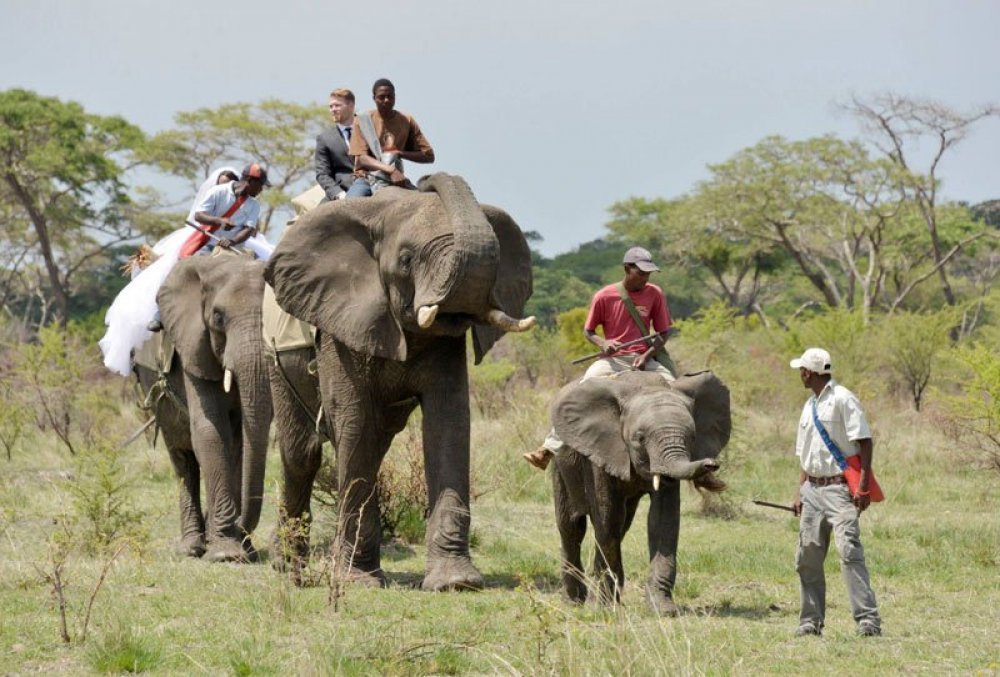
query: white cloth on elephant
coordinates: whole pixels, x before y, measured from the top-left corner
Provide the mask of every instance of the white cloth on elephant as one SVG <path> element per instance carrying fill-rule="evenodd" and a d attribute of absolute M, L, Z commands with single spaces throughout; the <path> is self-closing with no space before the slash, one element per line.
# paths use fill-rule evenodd
<path fill-rule="evenodd" d="M 105 316 L 105 323 L 108 328 L 99 345 L 104 356 L 104 364 L 110 370 L 125 376 L 130 374 L 132 353 L 152 335 L 146 326 L 157 316 L 156 294 L 177 261 L 183 245 L 194 231 L 185 225 L 159 240 L 152 248 L 158 258 L 133 278 L 116 297 Z M 217 185 L 219 178 L 225 171 L 239 177 L 239 171 L 232 167 L 221 167 L 213 172 L 201 185 L 187 217 L 191 221 L 197 208 L 202 203 L 206 195 Z"/>

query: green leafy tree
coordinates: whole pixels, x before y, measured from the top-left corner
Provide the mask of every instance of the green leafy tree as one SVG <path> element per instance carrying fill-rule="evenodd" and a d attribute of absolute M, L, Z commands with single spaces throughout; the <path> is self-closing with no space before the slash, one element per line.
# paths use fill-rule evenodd
<path fill-rule="evenodd" d="M 239 168 L 254 160 L 266 166 L 271 186 L 259 197 L 264 205 L 259 230 L 266 232 L 276 211 L 287 208 L 291 198 L 313 180 L 314 137 L 329 123 L 325 108 L 314 105 L 305 105 L 273 99 L 268 99 L 257 103 L 228 103 L 213 109 L 206 108 L 178 113 L 175 117 L 176 128 L 159 134 L 154 140 L 160 155 L 173 158 L 173 172 L 192 179 L 201 180 L 222 163 L 229 162 Z"/>
<path fill-rule="evenodd" d="M 3 261 L 8 284 L 26 277 L 43 277 L 46 283 L 35 287 L 53 299 L 51 312 L 63 327 L 69 319 L 70 303 L 76 277 L 105 261 L 107 252 L 138 234 L 130 218 L 134 206 L 128 194 L 125 179 L 127 170 L 144 162 L 135 152 L 144 146 L 146 138 L 140 129 L 117 116 L 100 116 L 88 113 L 78 104 L 40 95 L 26 89 L 11 89 L 0 93 L 0 154 L 5 159 L 0 174 L 0 210 L 5 219 L 0 235 L 6 255 Z M 43 324 L 48 318 L 45 312 L 38 317 Z"/>
<path fill-rule="evenodd" d="M 882 317 L 880 324 L 883 345 L 894 376 L 906 390 L 916 411 L 920 411 L 925 391 L 930 382 L 933 370 L 940 354 L 947 346 L 949 329 L 955 325 L 955 313 L 953 308 L 929 313 L 902 312 Z"/>

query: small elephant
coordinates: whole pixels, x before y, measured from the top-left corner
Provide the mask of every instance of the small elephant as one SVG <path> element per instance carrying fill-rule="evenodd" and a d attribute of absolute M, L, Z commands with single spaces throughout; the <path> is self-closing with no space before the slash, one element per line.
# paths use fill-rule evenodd
<path fill-rule="evenodd" d="M 282 310 L 317 327 L 316 353 L 322 406 L 336 452 L 341 505 L 345 515 L 340 561 L 349 562 L 348 578 L 361 584 L 384 585 L 386 579 L 381 567 L 379 504 L 375 490 L 377 473 L 393 439 L 418 405 L 422 411 L 425 475 L 428 489 L 427 560 L 422 588 L 429 590 L 479 589 L 485 581 L 472 562 L 469 548 L 470 516 L 470 424 L 467 349 L 468 333 L 477 364 L 505 332 L 527 330 L 535 319 L 520 317 L 532 288 L 530 247 L 517 224 L 502 210 L 479 203 L 464 180 L 444 173 L 422 178 L 417 192 L 388 186 L 371 198 L 325 203 L 303 216 L 279 243 L 264 273 Z M 280 512 L 290 517 L 308 516 L 310 491 L 319 465 L 319 450 L 308 429 L 301 429 L 298 444 L 281 444 L 286 483 Z M 294 405 L 278 401 L 278 410 L 294 410 Z"/>
<path fill-rule="evenodd" d="M 267 362 L 264 357 L 260 310 L 263 291 L 263 264 L 240 256 L 225 255 L 216 257 L 198 256 L 181 261 L 171 272 L 157 295 L 165 333 L 175 345 L 176 355 L 165 374 L 136 364 L 135 370 L 144 394 L 151 403 L 180 483 L 181 553 L 194 557 L 204 556 L 211 561 L 239 561 L 256 557 L 249 538 L 258 523 L 262 505 L 266 455 L 272 414 Z M 200 484 L 203 476 L 207 500 L 204 513 L 200 501 Z"/>
<path fill-rule="evenodd" d="M 730 439 L 731 425 L 729 391 L 716 376 L 706 371 L 668 382 L 655 373 L 630 372 L 568 384 L 560 391 L 550 410 L 553 427 L 566 446 L 556 457 L 553 482 L 556 519 L 562 543 L 562 579 L 565 592 L 572 601 L 582 603 L 588 596 L 580 556 L 588 515 L 594 528 L 596 543 L 593 572 L 599 579 L 599 592 L 603 602 L 617 602 L 624 579 L 620 545 L 631 524 L 640 499 L 649 493 L 651 500 L 648 521 L 650 572 L 646 588 L 647 598 L 655 612 L 671 616 L 678 612 L 671 596 L 675 581 L 680 512 L 680 480 L 704 481 L 713 490 L 725 489 L 724 483 L 709 474 L 719 467 L 715 459 Z"/>

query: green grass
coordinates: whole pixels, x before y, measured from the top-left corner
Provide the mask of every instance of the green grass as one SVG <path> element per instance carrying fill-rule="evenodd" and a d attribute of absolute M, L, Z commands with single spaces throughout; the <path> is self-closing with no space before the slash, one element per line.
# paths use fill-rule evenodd
<path fill-rule="evenodd" d="M 683 491 L 677 601 L 685 612 L 677 619 L 659 619 L 649 612 L 640 593 L 647 570 L 643 505 L 625 544 L 626 584 L 621 607 L 571 606 L 562 599 L 558 583 L 559 547 L 553 516 L 550 479 L 526 465 L 519 456 L 543 435 L 548 393 L 535 394 L 505 409 L 501 419 L 474 421 L 474 556 L 489 585 L 482 593 L 430 594 L 415 589 L 424 567 L 424 546 L 393 546 L 383 559 L 391 582 L 387 590 L 348 589 L 334 612 L 322 583 L 298 589 L 270 565 L 215 565 L 173 556 L 170 547 L 177 535 L 176 489 L 165 452 L 136 443 L 124 458 L 132 479 L 130 498 L 145 515 L 152 537 L 142 549 L 127 550 L 111 568 L 95 602 L 87 642 L 78 641 L 83 613 L 105 559 L 76 554 L 66 564 L 68 619 L 73 642 L 63 645 L 50 586 L 43 581 L 54 515 L 73 508 L 65 486 L 74 463 L 47 438 L 36 438 L 9 463 L 0 460 L 0 674 L 34 672 L 64 674 L 141 671 L 157 674 L 312 675 L 382 675 L 495 673 L 624 674 L 996 673 L 1000 667 L 1000 491 L 1000 476 L 971 469 L 932 421 L 887 402 L 869 402 L 876 428 L 876 469 L 889 497 L 862 517 L 863 541 L 884 620 L 884 638 L 857 640 L 835 555 L 828 557 L 828 618 L 824 638 L 795 640 L 799 589 L 793 565 L 797 522 L 788 514 L 752 505 L 753 497 L 789 503 L 797 474 L 791 438 L 803 395 L 793 384 L 759 409 L 740 396 L 736 431 L 724 470 L 730 520 L 707 516 L 695 491 Z M 272 450 L 264 515 L 255 542 L 266 551 L 273 526 L 280 463 Z M 333 516 L 318 514 L 313 543 L 329 543 Z M 311 568 L 320 571 L 325 563 L 316 555 Z"/>

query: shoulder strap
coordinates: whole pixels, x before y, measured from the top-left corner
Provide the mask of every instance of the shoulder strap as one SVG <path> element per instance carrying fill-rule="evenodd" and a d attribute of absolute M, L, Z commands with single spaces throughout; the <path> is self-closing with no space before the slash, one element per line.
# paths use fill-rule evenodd
<path fill-rule="evenodd" d="M 241 194 L 236 200 L 232 206 L 222 215 L 222 218 L 229 218 L 246 202 L 247 198 L 246 194 Z"/>
<path fill-rule="evenodd" d="M 814 425 L 828 450 L 841 470 L 845 470 L 847 466 L 846 460 L 838 446 L 830 437 L 827 431 L 818 418 L 817 407 L 817 398 L 815 395 L 812 400 L 812 416 Z"/>
<path fill-rule="evenodd" d="M 381 146 L 375 129 L 373 120 L 368 112 L 357 113 L 358 123 L 362 134 L 372 154 L 377 158 L 381 158 L 382 152 Z"/>
<path fill-rule="evenodd" d="M 621 281 L 616 285 L 616 289 L 626 308 L 639 330 L 641 335 L 647 335 L 649 328 L 644 324 L 638 311 Z"/>

